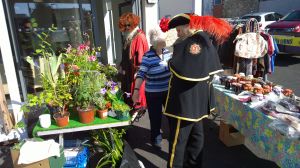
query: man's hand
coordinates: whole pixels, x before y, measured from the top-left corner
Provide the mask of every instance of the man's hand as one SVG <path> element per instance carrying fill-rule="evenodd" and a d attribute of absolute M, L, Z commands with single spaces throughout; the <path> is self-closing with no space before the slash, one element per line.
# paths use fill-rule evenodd
<path fill-rule="evenodd" d="M 134 92 L 132 96 L 132 100 L 135 105 L 139 100 L 140 97 L 139 92 L 138 90 L 134 90 Z"/>

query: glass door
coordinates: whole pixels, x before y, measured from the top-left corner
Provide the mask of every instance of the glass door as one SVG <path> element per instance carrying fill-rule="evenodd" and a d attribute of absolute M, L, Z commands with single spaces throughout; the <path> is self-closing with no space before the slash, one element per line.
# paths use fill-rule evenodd
<path fill-rule="evenodd" d="M 25 60 L 25 56 L 32 56 L 33 52 L 37 49 L 40 42 L 38 36 L 39 34 L 49 32 L 49 29 L 52 25 L 58 29 L 54 32 L 50 33 L 50 41 L 54 50 L 58 53 L 69 44 L 76 48 L 80 43 L 85 43 L 93 47 L 94 45 L 91 4 L 90 0 L 12 0 L 11 5 L 13 9 L 13 17 L 16 29 L 18 47 L 19 49 L 19 67 L 21 68 L 25 82 L 27 93 L 34 93 L 37 89 L 41 87 L 40 78 L 35 74 L 38 74 L 36 69 L 28 64 Z M 38 65 L 40 60 L 37 55 L 34 60 Z"/>

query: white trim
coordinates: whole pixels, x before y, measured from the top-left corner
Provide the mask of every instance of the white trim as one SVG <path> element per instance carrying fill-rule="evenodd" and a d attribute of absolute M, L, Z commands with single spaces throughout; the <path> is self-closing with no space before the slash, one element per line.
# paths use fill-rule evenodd
<path fill-rule="evenodd" d="M 3 2 L 1 2 L 0 5 L 0 35 L 1 33 L 0 47 L 2 55 L 5 72 L 6 80 L 7 78 L 7 83 L 11 101 L 12 103 L 12 108 L 16 122 L 22 120 L 22 113 L 20 113 L 21 99 L 19 90 L 18 86 L 18 82 L 16 74 L 14 62 L 13 57 L 13 53 L 11 43 L 9 36 L 9 33 L 5 15 L 4 10 Z"/>
<path fill-rule="evenodd" d="M 115 127 L 126 126 L 131 124 L 131 121 L 125 121 L 123 122 L 112 123 L 106 124 L 102 124 L 86 126 L 74 128 L 66 128 L 54 130 L 44 131 L 37 131 L 37 135 L 40 136 L 56 134 L 68 133 L 73 132 L 83 131 L 99 129 L 107 128 L 111 127 Z"/>
<path fill-rule="evenodd" d="M 111 2 L 110 0 L 106 0 L 105 3 L 105 7 L 103 11 L 104 19 L 104 25 L 105 33 L 106 45 L 107 59 L 107 63 L 109 64 L 113 64 L 113 59 L 114 55 L 113 50 L 114 42 L 112 40 L 111 21 L 112 23 L 111 12 Z"/>

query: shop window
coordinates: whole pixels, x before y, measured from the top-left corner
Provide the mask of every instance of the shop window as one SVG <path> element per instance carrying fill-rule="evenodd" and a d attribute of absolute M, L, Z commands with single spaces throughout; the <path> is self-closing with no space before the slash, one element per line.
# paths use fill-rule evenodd
<path fill-rule="evenodd" d="M 41 87 L 40 80 L 38 70 L 28 64 L 24 58 L 30 55 L 32 56 L 34 51 L 39 47 L 40 41 L 37 35 L 44 33 L 49 33 L 50 38 L 48 39 L 56 53 L 58 53 L 69 44 L 75 47 L 84 42 L 93 47 L 94 43 L 92 24 L 92 13 L 90 0 L 45 0 L 41 1 L 31 0 L 13 0 L 12 3 L 14 10 L 14 21 L 16 25 L 17 35 L 20 52 L 19 58 L 20 62 L 20 67 L 23 73 L 27 91 L 28 93 L 32 93 Z M 52 25 L 58 29 L 54 32 L 49 32 L 49 29 Z M 37 55 L 34 60 L 37 64 L 41 61 Z"/>

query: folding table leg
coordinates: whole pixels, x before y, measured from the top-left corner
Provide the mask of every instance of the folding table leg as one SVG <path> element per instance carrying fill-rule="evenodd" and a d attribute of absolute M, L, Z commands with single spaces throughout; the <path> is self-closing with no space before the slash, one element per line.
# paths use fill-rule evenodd
<path fill-rule="evenodd" d="M 62 148 L 64 147 L 64 142 L 63 133 L 60 133 L 59 136 L 59 143 Z"/>

